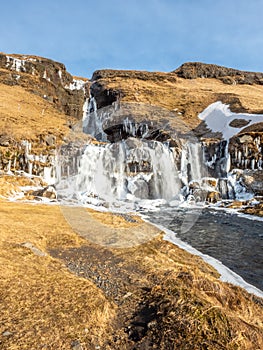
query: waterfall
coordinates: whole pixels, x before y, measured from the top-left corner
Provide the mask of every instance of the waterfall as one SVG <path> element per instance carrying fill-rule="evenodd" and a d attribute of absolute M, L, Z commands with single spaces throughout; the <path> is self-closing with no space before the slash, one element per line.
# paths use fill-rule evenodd
<path fill-rule="evenodd" d="M 131 199 L 137 198 L 152 199 L 163 198 L 168 200 L 176 196 L 180 192 L 181 186 L 178 176 L 178 172 L 174 159 L 174 155 L 168 146 L 156 141 L 147 141 L 134 138 L 130 138 L 113 144 L 99 145 L 89 144 L 86 148 L 85 152 L 82 158 L 76 183 L 76 188 L 78 192 L 84 193 L 90 196 L 97 196 L 108 201 Z"/>
<path fill-rule="evenodd" d="M 168 142 L 161 142 L 154 140 L 150 140 L 149 125 L 145 122 L 138 123 L 133 117 L 129 109 L 128 117 L 116 103 L 98 110 L 96 101 L 94 97 L 89 97 L 83 107 L 83 131 L 95 137 L 99 142 L 87 144 L 79 161 L 74 162 L 78 167 L 77 174 L 70 174 L 67 180 L 58 184 L 64 193 L 69 194 L 73 200 L 77 199 L 84 203 L 111 203 L 119 201 L 135 201 L 143 199 L 151 200 L 162 199 L 168 201 L 185 198 L 193 192 L 190 188 L 190 182 L 197 182 L 202 188 L 202 179 L 206 174 L 204 162 L 202 145 L 194 138 L 188 139 L 178 139 L 175 147 L 170 147 Z M 68 158 L 66 154 L 61 158 L 64 165 L 71 164 Z M 206 200 L 205 189 L 200 197 Z M 111 137 L 114 132 L 119 132 L 118 137 Z M 108 131 L 108 136 L 104 131 L 105 127 Z M 111 144 L 109 140 L 116 141 Z M 117 124 L 113 125 L 115 120 Z"/>
<path fill-rule="evenodd" d="M 83 131 L 87 134 L 89 134 L 94 137 L 101 141 L 107 141 L 107 136 L 104 131 L 102 125 L 104 121 L 108 116 L 105 112 L 100 111 L 100 113 L 97 109 L 97 105 L 96 101 L 94 97 L 90 96 L 90 99 L 85 101 L 83 108 Z"/>
<path fill-rule="evenodd" d="M 199 181 L 205 175 L 204 172 L 205 167 L 204 166 L 203 155 L 203 151 L 200 143 L 196 142 L 192 142 L 188 141 L 183 147 L 181 155 L 181 162 L 180 177 L 184 185 L 188 185 L 192 181 Z"/>

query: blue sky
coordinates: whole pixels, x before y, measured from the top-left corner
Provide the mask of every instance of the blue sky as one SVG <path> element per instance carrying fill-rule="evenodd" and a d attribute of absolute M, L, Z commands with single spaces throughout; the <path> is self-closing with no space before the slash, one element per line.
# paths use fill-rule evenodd
<path fill-rule="evenodd" d="M 186 61 L 199 61 L 207 63 L 213 63 L 245 70 L 263 72 L 263 0 L 121 0 L 45 0 L 41 1 L 31 0 L 11 0 L 1 3 L 0 22 L 0 51 L 8 53 L 32 54 L 47 57 L 64 63 L 71 74 L 80 76 L 91 77 L 93 71 L 102 68 L 147 70 L 152 71 L 172 71 Z"/>

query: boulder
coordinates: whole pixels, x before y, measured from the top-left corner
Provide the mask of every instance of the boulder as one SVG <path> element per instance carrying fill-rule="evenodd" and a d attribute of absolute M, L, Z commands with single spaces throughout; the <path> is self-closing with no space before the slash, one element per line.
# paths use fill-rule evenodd
<path fill-rule="evenodd" d="M 242 175 L 241 178 L 242 183 L 246 188 L 248 192 L 252 192 L 256 195 L 263 196 L 263 170 L 245 170 Z"/>
<path fill-rule="evenodd" d="M 35 197 L 44 197 L 50 199 L 55 199 L 57 198 L 57 194 L 55 189 L 54 186 L 48 186 L 44 188 L 39 190 L 34 191 L 30 194 L 33 195 Z"/>
<path fill-rule="evenodd" d="M 220 199 L 221 201 L 221 196 L 219 192 L 217 191 L 209 191 L 207 192 L 206 201 L 210 203 L 215 203 L 219 201 Z"/>

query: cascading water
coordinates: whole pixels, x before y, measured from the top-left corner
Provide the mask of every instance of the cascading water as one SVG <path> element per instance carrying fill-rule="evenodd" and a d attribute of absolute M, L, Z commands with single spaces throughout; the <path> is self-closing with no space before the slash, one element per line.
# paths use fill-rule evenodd
<path fill-rule="evenodd" d="M 168 200 L 176 196 L 180 192 L 181 186 L 175 162 L 173 153 L 168 146 L 156 141 L 149 141 L 132 138 L 112 144 L 100 145 L 88 144 L 82 158 L 76 182 L 76 188 L 77 192 L 91 196 L 97 196 L 111 202 L 117 200 L 133 199 L 137 198 L 152 199 L 162 198 Z"/>
<path fill-rule="evenodd" d="M 188 142 L 182 147 L 181 158 L 180 177 L 184 185 L 186 186 L 192 181 L 200 181 L 205 175 L 205 169 L 203 159 L 203 151 L 200 143 L 196 142 Z"/>
<path fill-rule="evenodd" d="M 102 125 L 106 117 L 104 113 L 98 113 L 97 109 L 97 105 L 96 101 L 94 97 L 90 97 L 90 102 L 86 101 L 84 104 L 83 109 L 83 130 L 85 133 L 95 137 L 99 140 L 102 141 L 107 141 L 107 135 L 104 133 Z"/>
<path fill-rule="evenodd" d="M 202 179 L 206 174 L 203 158 L 203 149 L 200 143 L 193 137 L 189 140 L 177 139 L 178 148 L 169 147 L 169 142 L 165 143 L 146 139 L 153 133 L 149 133 L 148 125 L 143 118 L 138 122 L 132 117 L 130 106 L 128 116 L 120 107 L 118 103 L 98 110 L 95 98 L 91 96 L 85 103 L 83 109 L 83 130 L 96 138 L 99 142 L 95 144 L 91 143 L 87 145 L 81 159 L 77 174 L 68 179 L 71 194 L 83 202 L 96 198 L 108 202 L 114 202 L 119 200 L 162 199 L 168 201 L 188 196 L 193 193 L 189 183 L 195 182 L 202 186 Z M 118 136 L 104 133 L 104 126 L 109 131 L 114 133 L 119 132 Z M 117 126 L 113 124 L 114 118 L 116 118 Z M 115 143 L 109 143 L 108 136 Z M 65 180 L 62 188 L 65 189 Z M 203 195 L 201 201 L 206 199 Z"/>

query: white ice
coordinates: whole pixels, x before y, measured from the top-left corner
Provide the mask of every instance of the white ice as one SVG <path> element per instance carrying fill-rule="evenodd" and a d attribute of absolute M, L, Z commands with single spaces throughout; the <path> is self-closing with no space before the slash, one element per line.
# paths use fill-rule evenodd
<path fill-rule="evenodd" d="M 70 83 L 69 87 L 68 85 L 64 87 L 66 88 L 73 91 L 74 90 L 79 90 L 84 89 L 85 81 L 84 81 L 80 79 L 72 79 L 74 80 Z"/>

